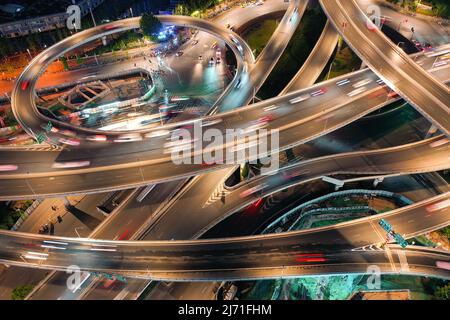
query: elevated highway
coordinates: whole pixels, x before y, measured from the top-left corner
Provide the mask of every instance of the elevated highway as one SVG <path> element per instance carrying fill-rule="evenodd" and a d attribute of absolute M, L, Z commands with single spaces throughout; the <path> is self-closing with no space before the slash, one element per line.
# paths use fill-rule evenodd
<path fill-rule="evenodd" d="M 424 116 L 444 133 L 450 136 L 450 91 L 444 83 L 417 64 L 399 47 L 384 35 L 381 31 L 360 8 L 355 0 L 320 0 L 321 5 L 336 29 L 364 62 L 392 89 L 398 93 Z"/>
<path fill-rule="evenodd" d="M 96 148 L 79 148 L 71 150 L 33 152 L 33 157 L 29 157 L 30 151 L 6 150 L 0 151 L 0 163 L 6 165 L 11 164 L 18 165 L 18 170 L 11 172 L 1 172 L 0 199 L 9 200 L 45 196 L 104 191 L 143 185 L 154 182 L 168 181 L 220 169 L 221 165 L 206 166 L 198 164 L 174 166 L 170 154 L 164 146 L 167 136 L 142 141 L 110 145 L 98 144 Z M 278 129 L 280 133 L 279 148 L 271 151 L 275 153 L 306 142 L 335 130 L 398 99 L 391 96 L 390 90 L 377 83 L 378 78 L 366 69 L 353 74 L 324 82 L 308 88 L 233 111 L 205 118 L 204 122 L 219 122 L 207 128 L 218 128 L 222 133 L 228 128 L 245 128 L 267 115 L 274 119 L 267 124 L 266 129 Z M 91 165 L 87 168 L 59 169 L 53 167 L 54 162 L 67 162 L 89 160 Z M 433 69 L 434 74 L 444 81 L 449 80 L 450 74 L 448 66 Z M 355 89 L 351 85 L 362 81 L 369 81 L 365 92 L 349 97 Z M 327 93 L 319 96 L 311 97 L 304 101 L 295 102 L 304 95 L 311 95 L 326 87 Z M 344 79 L 348 79 L 351 83 L 343 87 L 337 84 Z M 433 63 L 430 58 L 424 58 L 422 62 L 426 66 Z M 166 126 L 171 130 L 177 126 Z"/>
<path fill-rule="evenodd" d="M 0 261 L 12 265 L 65 271 L 70 265 L 76 265 L 84 270 L 126 274 L 130 276 L 154 279 L 179 280 L 212 280 L 277 278 L 287 276 L 302 276 L 302 270 L 315 268 L 326 269 L 326 264 L 341 265 L 339 273 L 352 272 L 354 264 L 366 263 L 365 267 L 374 264 L 386 265 L 388 260 L 392 263 L 389 246 L 386 252 L 376 254 L 377 250 L 364 250 L 363 246 L 376 245 L 385 242 L 386 234 L 378 224 L 381 218 L 387 219 L 397 232 L 408 238 L 427 229 L 427 222 L 431 216 L 445 218 L 445 225 L 449 223 L 450 205 L 450 192 L 418 203 L 389 212 L 328 227 L 278 234 L 210 240 L 174 241 L 106 241 L 87 239 L 79 239 L 27 234 L 0 230 L 0 239 L 4 245 L 0 250 Z M 405 254 L 407 259 L 400 258 L 403 264 L 409 260 L 411 264 L 408 269 L 414 273 L 449 278 L 450 274 L 449 270 L 437 268 L 437 261 L 449 262 L 448 252 L 437 252 L 430 249 L 410 247 L 406 250 L 399 250 L 401 255 Z M 335 269 L 323 271 L 327 273 L 336 273 Z M 423 266 L 427 266 L 426 271 L 421 272 Z M 418 249 L 419 255 L 411 254 Z M 378 256 L 381 260 L 371 260 Z M 397 266 L 391 266 L 393 270 L 397 270 Z M 407 272 L 405 268 L 398 269 Z M 311 274 L 321 274 L 316 271 Z"/>

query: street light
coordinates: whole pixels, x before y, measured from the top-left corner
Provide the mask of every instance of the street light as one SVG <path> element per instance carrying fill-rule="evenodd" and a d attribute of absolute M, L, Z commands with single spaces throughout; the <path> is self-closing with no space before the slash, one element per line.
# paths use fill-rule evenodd
<path fill-rule="evenodd" d="M 96 24 L 96 23 L 92 10 L 91 2 L 90 0 L 88 1 L 90 14 L 93 21 L 94 27 L 98 26 Z"/>
<path fill-rule="evenodd" d="M 29 48 L 26 49 L 29 55 L 30 59 L 31 60 L 32 60 L 32 56 L 30 52 Z"/>

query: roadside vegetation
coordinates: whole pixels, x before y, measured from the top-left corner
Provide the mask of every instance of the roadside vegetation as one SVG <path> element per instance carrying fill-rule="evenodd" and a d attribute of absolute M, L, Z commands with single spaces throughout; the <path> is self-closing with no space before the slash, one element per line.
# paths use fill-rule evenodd
<path fill-rule="evenodd" d="M 162 28 L 162 24 L 161 23 L 153 14 L 149 13 L 145 13 L 141 18 L 140 23 L 140 27 L 143 32 L 145 36 L 149 37 L 151 40 L 156 41 L 158 37 L 154 35 L 160 32 Z"/>
<path fill-rule="evenodd" d="M 266 20 L 252 29 L 244 35 L 244 39 L 248 42 L 249 46 L 254 50 L 255 58 L 259 55 L 266 45 L 270 39 L 277 26 L 277 20 Z"/>
<path fill-rule="evenodd" d="M 421 14 L 433 16 L 438 16 L 446 19 L 450 18 L 450 4 L 448 0 L 428 0 L 424 1 L 412 0 L 387 0 L 388 2 L 402 6 L 404 9 Z M 432 9 L 427 9 L 426 6 L 428 6 Z"/>
<path fill-rule="evenodd" d="M 219 3 L 223 1 L 217 0 L 182 0 L 181 3 L 176 6 L 175 11 L 176 14 L 185 15 L 191 15 L 197 13 L 195 12 L 201 13 L 205 12 L 207 9 L 219 4 Z"/>
<path fill-rule="evenodd" d="M 449 239 L 450 241 L 450 226 L 448 226 L 444 228 L 439 230 L 438 232 Z"/>
<path fill-rule="evenodd" d="M 22 202 L 20 205 L 14 207 L 10 204 L 6 202 L 0 202 L 0 229 L 8 230 L 12 228 L 18 219 L 23 215 L 25 211 L 33 202 L 32 200 Z"/>
<path fill-rule="evenodd" d="M 447 284 L 447 285 L 439 287 L 436 289 L 434 295 L 437 300 L 450 300 L 450 284 Z"/>
<path fill-rule="evenodd" d="M 142 34 L 132 31 L 128 31 L 123 33 L 118 37 L 105 46 L 99 46 L 86 54 L 91 55 L 95 54 L 100 55 L 105 53 L 132 49 L 138 47 L 142 45 L 143 38 Z"/>
<path fill-rule="evenodd" d="M 320 8 L 309 9 L 304 15 L 303 18 L 286 49 L 265 83 L 258 93 L 257 96 L 263 99 L 267 99 L 276 96 L 285 87 L 298 71 L 306 60 L 320 36 L 326 21 L 326 17 Z"/>
<path fill-rule="evenodd" d="M 13 289 L 11 295 L 11 299 L 14 300 L 23 300 L 30 294 L 34 287 L 34 285 L 22 285 Z"/>
<path fill-rule="evenodd" d="M 327 73 L 324 80 L 334 78 L 354 71 L 359 69 L 362 63 L 358 56 L 351 50 L 345 42 L 342 42 L 341 49 L 337 51 L 333 61 L 328 65 Z"/>

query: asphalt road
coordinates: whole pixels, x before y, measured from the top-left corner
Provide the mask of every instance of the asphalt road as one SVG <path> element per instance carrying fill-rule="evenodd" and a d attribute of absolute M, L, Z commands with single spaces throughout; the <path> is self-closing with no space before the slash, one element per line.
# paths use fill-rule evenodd
<path fill-rule="evenodd" d="M 163 144 L 167 141 L 164 137 L 152 139 L 152 142 L 126 143 L 115 146 L 113 155 L 108 147 L 92 149 L 79 149 L 75 152 L 65 150 L 33 152 L 33 157 L 29 157 L 30 151 L 1 151 L 0 163 L 5 165 L 14 164 L 19 166 L 18 171 L 1 173 L 0 199 L 34 198 L 40 196 L 60 195 L 76 193 L 107 191 L 182 178 L 219 169 L 224 166 L 218 165 L 188 164 L 174 165 L 170 153 L 159 148 L 149 147 L 148 145 Z M 265 129 L 279 129 L 279 148 L 271 151 L 284 150 L 306 142 L 335 130 L 395 100 L 388 97 L 389 90 L 376 84 L 376 77 L 365 69 L 348 77 L 353 84 L 368 79 L 372 82 L 367 85 L 367 91 L 363 94 L 352 97 L 347 95 L 355 89 L 351 85 L 343 86 L 336 85 L 342 78 L 333 79 L 325 83 L 321 83 L 311 88 L 269 100 L 210 118 L 221 122 L 213 126 L 224 132 L 228 128 L 235 126 L 244 128 L 264 115 L 269 115 L 274 118 Z M 73 169 L 59 169 L 51 168 L 54 162 L 89 160 L 90 167 Z M 329 88 L 327 93 L 292 105 L 289 101 L 302 95 L 306 92 L 310 93 L 325 87 Z M 449 68 L 445 66 L 435 71 L 435 75 L 447 81 Z M 228 118 L 234 118 L 234 123 L 230 124 Z M 203 146 L 207 146 L 208 142 L 203 142 Z M 269 106 L 271 111 L 264 111 Z M 241 144 L 237 140 L 236 145 Z"/>
<path fill-rule="evenodd" d="M 408 57 L 404 51 L 389 40 L 369 19 L 354 0 L 349 1 L 329 0 L 320 0 L 323 9 L 335 27 L 351 47 L 368 66 L 394 90 L 398 93 L 428 119 L 432 122 L 446 134 L 450 136 L 450 89 L 438 79 L 434 77 Z"/>
<path fill-rule="evenodd" d="M 285 267 L 298 266 L 298 257 L 311 257 L 311 254 L 323 254 L 326 261 L 342 264 L 346 262 L 346 256 L 352 259 L 364 259 L 365 246 L 384 243 L 386 234 L 378 224 L 379 220 L 385 218 L 397 232 L 408 238 L 426 229 L 430 220 L 441 219 L 448 225 L 450 210 L 450 192 L 424 201 L 386 213 L 335 225 L 328 227 L 278 234 L 210 240 L 172 241 L 106 241 L 43 236 L 6 231 L 0 231 L 1 240 L 5 245 L 1 248 L 0 261 L 10 264 L 37 268 L 65 270 L 69 265 L 76 265 L 85 270 L 115 272 L 151 278 L 174 280 L 211 280 L 244 278 L 263 278 L 266 273 L 260 271 L 268 269 L 271 277 L 283 275 Z M 448 252 L 437 259 L 448 261 Z M 336 261 L 331 258 L 340 254 L 344 255 Z M 301 261 L 315 266 L 315 261 Z M 443 276 L 448 277 L 450 273 L 446 269 Z M 435 264 L 436 259 L 430 262 Z M 295 275 L 302 274 L 296 271 Z"/>
<path fill-rule="evenodd" d="M 99 281 L 93 282 L 82 292 L 78 291 L 76 295 L 66 289 L 61 285 L 68 276 L 63 273 L 55 273 L 52 277 L 33 294 L 33 299 L 49 299 L 83 297 L 106 298 L 118 293 L 114 293 L 114 290 L 121 289 L 119 283 L 107 288 L 101 285 Z M 213 19 L 215 23 L 224 24 L 229 24 L 236 28 L 247 23 L 256 17 L 264 15 L 272 12 L 286 9 L 288 5 L 284 2 L 276 1 L 268 1 L 262 6 L 241 8 L 237 7 Z M 178 183 L 174 182 L 170 182 L 156 186 L 149 196 L 152 200 L 167 197 L 171 190 Z M 189 42 L 185 47 L 183 56 L 190 55 L 195 55 L 200 45 L 206 47 L 211 38 L 207 33 L 203 33 L 197 36 L 199 43 L 192 48 L 189 48 Z M 129 211 L 134 210 L 127 205 L 123 211 L 117 213 L 114 218 L 116 220 L 121 217 L 121 224 L 111 220 L 105 227 L 108 226 L 109 231 L 117 232 L 117 225 L 129 224 L 124 219 L 129 216 Z M 146 287 L 146 283 L 139 280 L 134 280 L 134 283 L 128 283 L 125 289 L 119 293 L 122 296 L 124 292 L 128 295 L 135 295 Z M 269 43 L 259 58 L 268 56 L 264 52 L 278 53 L 278 59 L 289 39 L 283 33 L 284 41 L 283 47 L 279 47 L 281 42 Z M 249 88 L 244 95 L 240 94 L 238 100 L 232 95 L 236 92 L 225 91 L 221 100 L 220 98 L 216 104 L 228 98 L 234 102 L 241 101 L 241 102 L 248 101 L 253 93 L 253 89 Z M 181 67 L 188 65 L 179 59 L 173 59 L 169 64 L 172 68 L 176 62 L 175 70 L 179 71 Z M 273 67 L 274 61 L 269 65 L 266 57 L 257 63 L 258 69 L 262 66 Z M 142 223 L 141 219 L 142 215 L 137 216 L 133 215 L 133 221 L 134 227 L 126 230 L 136 230 L 138 228 L 135 222 Z M 275 32 L 273 37 L 278 37 L 280 32 L 284 30 L 283 25 L 288 22 L 285 20 Z M 160 225 L 151 219 L 144 224 L 150 223 Z M 146 210 L 146 206 L 139 206 L 141 212 Z M 218 174 L 213 171 L 209 176 Z M 108 234 L 105 238 L 111 238 Z M 299 21 L 296 21 L 295 28 Z M 260 75 L 264 76 L 264 74 L 260 72 Z M 258 83 L 262 83 L 260 78 Z M 216 180 L 210 180 L 212 183 Z M 292 15 L 291 11 L 288 15 Z"/>

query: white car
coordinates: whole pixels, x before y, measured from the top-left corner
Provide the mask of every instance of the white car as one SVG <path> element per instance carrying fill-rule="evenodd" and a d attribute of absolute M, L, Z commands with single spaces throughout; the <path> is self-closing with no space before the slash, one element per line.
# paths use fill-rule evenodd
<path fill-rule="evenodd" d="M 52 166 L 52 168 L 60 169 L 65 168 L 72 168 L 85 167 L 90 165 L 90 161 L 74 161 L 70 162 L 55 162 Z"/>

